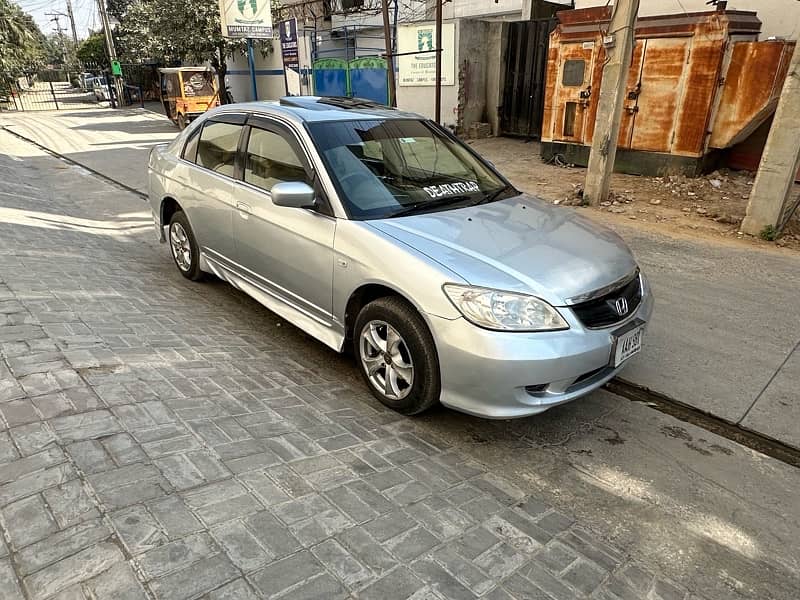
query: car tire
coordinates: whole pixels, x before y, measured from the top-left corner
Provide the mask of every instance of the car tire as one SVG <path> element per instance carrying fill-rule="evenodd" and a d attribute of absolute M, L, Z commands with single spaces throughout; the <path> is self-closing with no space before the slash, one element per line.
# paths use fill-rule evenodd
<path fill-rule="evenodd" d="M 357 317 L 354 332 L 354 352 L 360 372 L 372 394 L 384 405 L 404 415 L 416 415 L 438 403 L 441 389 L 440 368 L 433 338 L 426 324 L 415 309 L 403 299 L 389 296 L 377 299 L 363 307 Z"/>
<path fill-rule="evenodd" d="M 200 254 L 198 245 L 192 229 L 184 212 L 178 211 L 173 214 L 170 223 L 168 233 L 168 241 L 174 262 L 180 273 L 185 277 L 193 281 L 200 281 L 205 275 L 200 269 L 199 262 Z"/>
<path fill-rule="evenodd" d="M 177 125 L 180 130 L 184 130 L 187 126 L 187 122 L 185 116 L 182 114 L 178 114 L 177 117 Z"/>

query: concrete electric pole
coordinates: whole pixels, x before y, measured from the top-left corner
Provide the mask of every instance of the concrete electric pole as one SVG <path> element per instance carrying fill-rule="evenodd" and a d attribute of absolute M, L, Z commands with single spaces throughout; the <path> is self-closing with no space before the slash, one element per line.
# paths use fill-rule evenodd
<path fill-rule="evenodd" d="M 606 51 L 606 56 L 600 92 L 595 128 L 584 189 L 584 200 L 591 204 L 596 204 L 605 200 L 608 196 L 615 159 L 621 119 L 626 91 L 626 85 L 634 43 L 634 29 L 639 6 L 639 0 L 614 0 L 611 19 L 603 41 Z"/>
<path fill-rule="evenodd" d="M 750 195 L 746 215 L 741 228 L 745 233 L 767 237 L 777 235 L 787 219 L 793 184 L 800 165 L 800 139 L 797 134 L 800 130 L 800 42 L 795 49 L 762 156 L 760 164 Z"/>
<path fill-rule="evenodd" d="M 78 46 L 78 39 L 75 21 L 72 4 L 71 0 L 66 0 L 67 10 L 67 15 L 70 21 L 73 40 L 76 51 Z"/>
<path fill-rule="evenodd" d="M 114 45 L 112 33 L 105 2 L 105 0 L 98 0 L 98 4 L 99 12 L 104 32 L 107 52 L 111 65 L 117 61 L 117 57 Z M 117 97 L 117 106 L 121 107 L 123 92 L 121 78 L 116 75 L 112 75 L 114 80 L 114 86 Z"/>

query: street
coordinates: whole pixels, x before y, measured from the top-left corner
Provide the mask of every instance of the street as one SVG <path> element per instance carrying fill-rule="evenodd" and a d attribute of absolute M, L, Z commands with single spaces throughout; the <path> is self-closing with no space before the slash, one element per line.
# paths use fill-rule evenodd
<path fill-rule="evenodd" d="M 219 280 L 196 285 L 183 279 L 155 237 L 148 207 L 140 197 L 0 130 L 0 529 L 0 590 L 3 598 L 415 598 L 421 598 L 791 599 L 800 587 L 800 513 L 797 469 L 606 391 L 526 420 L 492 422 L 441 409 L 411 420 L 378 405 L 365 388 L 352 361 L 329 350 Z M 88 166 L 137 190 L 144 176 L 140 163 L 94 150 Z M 630 368 L 670 382 L 683 400 L 692 391 L 690 378 L 677 382 L 644 354 Z M 139 136 L 114 132 L 114 143 L 141 150 L 167 132 L 141 127 Z M 644 267 L 654 268 L 670 242 L 636 233 L 633 245 L 651 248 Z M 791 349 L 796 331 L 776 324 L 780 342 L 766 342 L 776 359 Z M 693 279 L 719 250 L 712 247 L 696 257 Z M 665 339 L 666 322 L 645 342 L 658 347 Z M 680 356 L 665 365 L 680 374 Z M 702 392 L 720 403 L 715 387 Z"/>

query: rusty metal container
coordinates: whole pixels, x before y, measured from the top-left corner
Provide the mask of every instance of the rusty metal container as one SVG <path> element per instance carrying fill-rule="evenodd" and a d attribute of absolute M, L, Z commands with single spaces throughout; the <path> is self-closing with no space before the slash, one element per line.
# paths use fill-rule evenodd
<path fill-rule="evenodd" d="M 719 10 L 706 12 L 645 17 L 637 20 L 633 54 L 627 81 L 627 93 L 618 143 L 616 170 L 630 173 L 656 175 L 675 173 L 694 175 L 717 164 L 724 150 L 744 140 L 772 115 L 775 109 L 794 44 L 780 41 L 757 42 L 761 24 L 755 12 Z M 610 17 L 610 6 L 558 12 L 559 24 L 550 36 L 541 153 L 546 160 L 560 153 L 568 163 L 586 165 L 592 140 L 603 67 L 606 54 L 602 39 Z"/>

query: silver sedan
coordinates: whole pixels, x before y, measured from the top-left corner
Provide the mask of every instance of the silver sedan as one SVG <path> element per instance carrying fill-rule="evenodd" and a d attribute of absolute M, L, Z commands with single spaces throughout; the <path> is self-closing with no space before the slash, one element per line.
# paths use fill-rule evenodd
<path fill-rule="evenodd" d="M 337 351 L 352 347 L 367 386 L 380 402 L 404 414 L 416 414 L 439 402 L 460 411 L 492 418 L 523 417 L 580 397 L 606 383 L 638 352 L 654 304 L 646 278 L 621 238 L 569 209 L 553 206 L 516 190 L 495 168 L 443 128 L 421 117 L 354 99 L 295 97 L 278 102 L 227 105 L 206 113 L 168 145 L 154 148 L 149 159 L 149 195 L 158 236 L 169 243 L 177 269 L 195 282 L 213 273 Z"/>

